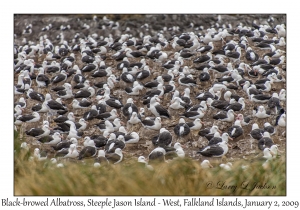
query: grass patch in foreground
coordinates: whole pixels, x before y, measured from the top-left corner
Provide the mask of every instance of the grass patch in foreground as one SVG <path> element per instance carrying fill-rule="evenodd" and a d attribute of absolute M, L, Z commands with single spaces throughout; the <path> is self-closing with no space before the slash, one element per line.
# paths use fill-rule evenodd
<path fill-rule="evenodd" d="M 130 159 L 121 164 L 97 168 L 93 168 L 93 159 L 85 160 L 85 165 L 80 163 L 66 162 L 64 168 L 57 168 L 48 161 L 41 162 L 28 160 L 30 153 L 19 149 L 19 142 L 15 144 L 14 175 L 14 190 L 15 195 L 84 195 L 88 196 L 95 195 L 133 195 L 137 196 L 184 195 L 219 195 L 223 196 L 228 195 L 286 195 L 286 169 L 284 156 L 270 162 L 268 169 L 264 169 L 261 162 L 249 163 L 244 161 L 234 163 L 232 171 L 227 171 L 221 169 L 216 163 L 214 168 L 210 169 L 201 169 L 199 162 L 189 159 L 176 160 L 168 163 L 157 165 L 153 165 L 155 169 L 151 171 L 142 165 L 137 164 L 135 159 Z M 250 166 L 245 170 L 241 169 L 241 164 Z"/>

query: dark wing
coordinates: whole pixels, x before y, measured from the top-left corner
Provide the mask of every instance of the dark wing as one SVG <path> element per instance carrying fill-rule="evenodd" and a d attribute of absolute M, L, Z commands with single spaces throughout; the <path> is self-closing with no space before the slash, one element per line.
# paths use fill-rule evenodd
<path fill-rule="evenodd" d="M 60 150 L 64 148 L 69 148 L 72 143 L 69 141 L 65 141 L 67 140 L 63 141 L 62 141 L 57 144 L 58 145 L 52 146 L 51 146 L 53 149 L 57 151 L 58 150 Z"/>
<path fill-rule="evenodd" d="M 36 100 L 43 102 L 45 98 L 44 95 L 36 92 L 31 92 L 29 95 L 30 98 Z"/>
<path fill-rule="evenodd" d="M 168 112 L 165 108 L 160 105 L 156 105 L 155 107 L 157 111 L 161 116 L 166 116 L 164 117 L 170 118 L 170 116 Z"/>
<path fill-rule="evenodd" d="M 47 102 L 47 104 L 49 107 L 50 108 L 56 110 L 65 110 L 65 107 L 61 104 L 58 102 L 54 100 L 51 100 Z"/>
<path fill-rule="evenodd" d="M 150 120 L 142 120 L 142 124 L 145 126 L 153 126 L 155 124 L 154 121 Z"/>
<path fill-rule="evenodd" d="M 33 115 L 23 115 L 17 118 L 17 119 L 23 122 L 26 122 L 31 120 L 35 118 Z"/>
<path fill-rule="evenodd" d="M 70 124 L 66 123 L 58 123 L 57 126 L 59 127 L 55 128 L 53 129 L 55 130 L 60 130 L 65 132 L 70 131 Z"/>
<path fill-rule="evenodd" d="M 106 101 L 106 104 L 109 106 L 113 107 L 117 109 L 121 109 L 119 108 L 123 107 L 123 104 L 118 100 L 110 99 Z"/>
<path fill-rule="evenodd" d="M 208 145 L 208 146 L 211 145 L 215 145 L 220 142 L 222 142 L 222 138 L 218 137 L 214 137 L 210 139 Z"/>
<path fill-rule="evenodd" d="M 86 120 L 91 120 L 95 118 L 98 114 L 97 110 L 92 110 L 85 112 L 83 115 L 84 120 L 88 121 Z"/>
<path fill-rule="evenodd" d="M 95 143 L 95 145 L 97 148 L 105 146 L 107 142 L 107 139 L 103 137 L 104 138 L 93 139 Z"/>
<path fill-rule="evenodd" d="M 46 82 L 45 83 L 47 87 L 50 81 L 49 78 L 45 75 L 44 74 L 40 74 L 37 76 L 37 80 L 40 81 Z"/>
<path fill-rule="evenodd" d="M 231 138 L 236 138 L 242 135 L 243 133 L 243 129 L 241 127 L 237 126 L 233 126 L 228 129 L 228 133 Z"/>
<path fill-rule="evenodd" d="M 169 145 L 172 141 L 172 135 L 168 132 L 165 131 L 165 132 L 160 133 L 158 137 L 157 144 L 159 146 L 163 146 L 161 147 Z"/>
<path fill-rule="evenodd" d="M 190 128 L 187 124 L 183 123 L 181 123 L 179 124 L 174 127 L 174 133 L 178 136 L 185 136 L 189 134 L 190 132 Z M 182 130 L 183 128 L 183 132 L 181 133 L 180 134 L 180 130 Z"/>
<path fill-rule="evenodd" d="M 191 84 L 196 84 L 196 81 L 188 77 L 183 77 L 185 78 L 181 78 L 180 81 L 183 83 L 188 84 L 193 83 Z"/>
<path fill-rule="evenodd" d="M 37 136 L 38 136 L 44 133 L 44 130 L 39 128 L 33 128 L 28 131 L 26 131 L 26 134 L 34 137 Z"/>
<path fill-rule="evenodd" d="M 108 159 L 109 162 L 114 163 L 120 160 L 121 157 L 117 154 L 115 153 L 109 153 L 104 156 Z"/>
<path fill-rule="evenodd" d="M 96 118 L 101 119 L 103 120 L 108 118 L 111 117 L 111 113 L 110 112 L 107 112 L 100 114 L 96 116 Z"/>
<path fill-rule="evenodd" d="M 65 87 L 62 86 L 58 86 L 53 88 L 50 90 L 57 91 L 55 92 L 65 90 Z"/>
<path fill-rule="evenodd" d="M 217 100 L 216 100 L 212 102 L 211 106 L 216 107 L 214 108 L 222 109 L 226 108 L 229 104 L 227 101 Z"/>
<path fill-rule="evenodd" d="M 224 109 L 227 111 L 231 109 L 234 111 L 240 111 L 242 108 L 242 104 L 238 103 L 232 103 L 234 104 L 230 104 Z"/>
<path fill-rule="evenodd" d="M 198 133 L 200 136 L 204 136 L 210 133 L 210 130 L 207 128 L 204 129 L 199 131 Z"/>
<path fill-rule="evenodd" d="M 82 91 L 78 91 L 75 95 L 74 98 L 88 98 L 91 94 L 89 91 L 85 90 L 80 90 Z"/>
<path fill-rule="evenodd" d="M 272 126 L 268 126 L 264 128 L 264 131 L 269 132 L 271 134 L 273 134 L 275 130 L 276 129 Z"/>
<path fill-rule="evenodd" d="M 210 157 L 215 156 L 221 156 L 224 152 L 223 148 L 217 145 L 210 145 L 212 146 L 208 146 L 201 150 L 196 153 L 199 153 L 204 156 Z"/>
<path fill-rule="evenodd" d="M 84 148 L 80 151 L 78 159 L 80 160 L 87 157 L 93 157 L 95 154 L 96 156 L 97 150 L 95 147 L 88 146 Z"/>
<path fill-rule="evenodd" d="M 55 157 L 63 157 L 68 154 L 69 150 L 69 148 L 62 148 L 62 149 L 58 151 L 55 155 Z"/>
<path fill-rule="evenodd" d="M 95 77 L 103 77 L 107 76 L 107 72 L 104 70 L 99 70 L 95 72 L 90 76 Z"/>
<path fill-rule="evenodd" d="M 170 152 L 166 152 L 165 157 L 165 159 L 170 160 L 168 159 L 172 159 L 178 157 L 177 153 L 175 152 L 177 151 L 168 151 Z"/>
<path fill-rule="evenodd" d="M 251 137 L 257 140 L 259 140 L 263 137 L 263 133 L 264 131 L 260 129 L 255 129 L 250 132 Z"/>
<path fill-rule="evenodd" d="M 70 119 L 67 118 L 69 117 L 63 116 L 61 116 L 59 117 L 55 119 L 54 118 L 54 122 L 58 123 L 62 123 Z"/>
<path fill-rule="evenodd" d="M 213 119 L 223 119 L 227 118 L 227 112 L 223 111 L 218 112 L 215 116 L 214 114 Z"/>
<path fill-rule="evenodd" d="M 196 111 L 188 111 L 190 112 L 186 112 L 182 115 L 188 118 L 197 116 L 198 115 L 200 114 Z"/>
<path fill-rule="evenodd" d="M 37 140 L 43 143 L 49 142 L 53 140 L 53 137 L 51 136 L 45 136 Z"/>
<path fill-rule="evenodd" d="M 149 161 L 148 163 L 150 164 L 154 162 L 163 162 L 165 161 L 165 157 L 163 153 L 159 151 L 155 151 L 157 152 L 152 152 L 149 156 Z"/>
<path fill-rule="evenodd" d="M 109 164 L 109 162 L 107 158 L 102 156 L 98 157 L 96 157 L 95 160 L 95 162 L 102 164 L 100 165 L 105 165 Z"/>
<path fill-rule="evenodd" d="M 264 150 L 265 148 L 269 148 L 275 143 L 272 141 L 273 140 L 267 137 L 264 137 L 262 138 L 258 141 L 258 146 L 260 150 Z"/>
<path fill-rule="evenodd" d="M 273 108 L 277 107 L 278 109 L 282 108 L 280 106 L 280 102 L 278 98 L 272 97 L 271 97 L 268 102 L 268 106 L 269 108 Z"/>

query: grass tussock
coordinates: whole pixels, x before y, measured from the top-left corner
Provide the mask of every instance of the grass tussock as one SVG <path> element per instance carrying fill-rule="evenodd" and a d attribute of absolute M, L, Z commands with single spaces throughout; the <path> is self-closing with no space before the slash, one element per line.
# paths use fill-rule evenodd
<path fill-rule="evenodd" d="M 58 168 L 49 161 L 41 161 L 29 160 L 31 153 L 20 149 L 20 142 L 18 139 L 15 144 L 14 175 L 14 179 L 15 195 L 79 195 L 83 196 L 102 195 L 152 196 L 169 195 L 192 195 L 196 196 L 205 195 L 286 195 L 286 170 L 284 157 L 271 161 L 268 168 L 264 169 L 259 162 L 250 164 L 246 162 L 234 162 L 232 171 L 226 171 L 217 165 L 211 169 L 201 169 L 199 162 L 189 159 L 184 159 L 173 161 L 167 164 L 153 165 L 154 171 L 149 170 L 142 165 L 137 164 L 135 160 L 128 160 L 125 164 L 113 165 L 106 167 L 94 168 L 92 159 L 85 161 L 85 164 L 70 162 L 66 162 L 64 168 Z M 242 163 L 250 166 L 245 171 L 241 167 Z M 14 137 L 18 138 L 18 134 Z"/>

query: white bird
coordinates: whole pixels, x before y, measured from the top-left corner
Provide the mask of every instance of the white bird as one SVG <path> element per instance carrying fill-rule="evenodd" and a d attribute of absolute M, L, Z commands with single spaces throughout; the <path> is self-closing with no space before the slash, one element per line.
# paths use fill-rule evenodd
<path fill-rule="evenodd" d="M 150 100 L 150 107 L 147 109 L 149 110 L 157 117 L 162 117 L 169 118 L 170 116 L 169 112 L 162 106 L 161 106 L 159 102 L 161 100 L 158 97 L 158 95 L 153 96 Z"/>
<path fill-rule="evenodd" d="M 185 153 L 180 143 L 178 142 L 177 141 L 174 145 L 174 147 L 176 150 L 175 151 L 179 158 L 184 158 L 185 157 Z"/>
<path fill-rule="evenodd" d="M 32 112 L 32 114 L 26 115 L 21 115 L 17 116 L 16 121 L 13 123 L 16 125 L 21 125 L 22 123 L 33 122 L 38 122 L 40 119 L 40 114 L 37 112 Z"/>
<path fill-rule="evenodd" d="M 21 106 L 22 105 L 17 104 L 19 105 L 16 105 L 14 109 L 15 111 L 14 116 L 17 117 L 22 114 L 23 109 L 24 110 Z"/>
<path fill-rule="evenodd" d="M 224 163 L 220 164 L 220 167 L 227 171 L 231 171 L 232 169 L 232 163 L 228 162 L 229 163 L 223 164 Z"/>
<path fill-rule="evenodd" d="M 127 144 L 130 143 L 128 144 L 134 143 L 138 143 L 140 138 L 138 134 L 139 133 L 134 132 L 130 133 L 131 134 L 125 136 L 124 139 L 125 139 L 125 143 Z"/>
<path fill-rule="evenodd" d="M 141 84 L 137 81 L 134 81 L 133 86 L 132 88 L 128 87 L 125 88 L 125 92 L 129 95 L 136 95 L 134 96 L 140 95 L 140 91 L 143 90 L 144 86 L 140 85 Z"/>
<path fill-rule="evenodd" d="M 91 140 L 90 137 L 86 136 L 84 139 L 84 144 L 83 142 L 84 147 L 92 146 L 93 148 L 95 145 L 95 144 L 94 140 Z"/>
<path fill-rule="evenodd" d="M 203 127 L 201 126 L 205 123 L 200 120 L 202 119 L 197 118 L 192 122 L 185 123 L 190 127 L 190 130 L 194 130 L 198 131 Z"/>
<path fill-rule="evenodd" d="M 214 87 L 212 87 L 214 92 L 215 92 L 223 90 L 227 90 L 227 86 L 223 85 L 225 84 L 219 84 L 217 83 L 212 86 Z"/>
<path fill-rule="evenodd" d="M 156 117 L 154 120 L 154 121 L 150 119 L 146 119 L 142 121 L 143 126 L 146 128 L 148 128 L 154 130 L 160 130 L 161 128 L 161 119 L 160 117 Z"/>
<path fill-rule="evenodd" d="M 282 37 L 286 37 L 286 31 L 284 27 L 284 25 L 278 25 L 274 28 L 277 30 L 278 38 Z"/>
<path fill-rule="evenodd" d="M 265 118 L 270 117 L 270 112 L 265 110 L 264 106 L 259 106 L 259 107 L 256 113 L 255 114 L 256 117 L 259 118 Z"/>
<path fill-rule="evenodd" d="M 187 86 L 194 86 L 196 85 L 196 81 L 193 79 L 187 76 L 186 77 L 184 73 L 180 73 L 179 76 L 178 82 L 180 85 Z"/>
<path fill-rule="evenodd" d="M 57 163 L 57 162 L 56 158 L 51 158 L 50 160 L 53 165 L 56 164 L 57 169 L 58 168 L 60 168 L 64 167 L 63 163 Z"/>
<path fill-rule="evenodd" d="M 282 114 L 278 120 L 278 124 L 277 122 L 278 126 L 282 127 L 286 127 L 286 114 L 284 114 L 286 113 Z"/>
<path fill-rule="evenodd" d="M 203 160 L 200 165 L 202 169 L 212 168 L 214 167 L 210 164 L 209 160 Z"/>
<path fill-rule="evenodd" d="M 55 132 L 52 136 L 52 140 L 48 141 L 49 142 L 44 142 L 44 144 L 51 145 L 56 145 L 60 142 L 61 142 L 62 137 L 60 133 L 59 132 Z"/>
<path fill-rule="evenodd" d="M 180 98 L 178 97 L 174 97 L 176 98 L 172 99 L 171 103 L 172 103 L 169 107 L 176 110 L 181 109 L 186 107 L 186 103 Z"/>
<path fill-rule="evenodd" d="M 133 112 L 131 115 L 130 120 L 129 118 L 128 123 L 133 124 L 137 124 L 141 122 L 141 121 L 138 116 L 137 112 Z"/>
<path fill-rule="evenodd" d="M 64 122 L 70 124 L 70 129 L 69 133 L 67 137 L 68 139 L 73 138 L 73 137 L 77 139 L 78 139 L 79 137 L 80 139 L 83 134 L 83 132 L 78 132 L 76 129 L 75 123 L 72 121 L 68 120 Z"/>
<path fill-rule="evenodd" d="M 27 143 L 26 142 L 22 142 L 22 145 L 21 143 L 20 148 L 25 150 L 28 151 L 29 149 L 29 147 Z"/>
<path fill-rule="evenodd" d="M 39 148 L 35 148 L 34 153 L 34 158 L 35 158 L 39 161 L 43 161 L 47 159 L 47 156 L 42 156 L 40 153 L 40 152 Z"/>
<path fill-rule="evenodd" d="M 118 118 L 115 118 L 113 122 L 113 125 L 114 131 L 118 131 L 120 128 L 122 123 L 123 124 L 123 122 L 120 122 L 122 121 Z"/>
<path fill-rule="evenodd" d="M 76 144 L 71 144 L 68 151 L 68 154 L 63 157 L 64 158 L 77 158 L 79 155 L 79 151 L 78 153 Z"/>
<path fill-rule="evenodd" d="M 284 101 L 286 101 L 286 90 L 285 89 L 281 89 L 279 95 L 279 100 Z"/>
<path fill-rule="evenodd" d="M 269 160 L 273 159 L 273 157 L 272 152 L 270 148 L 265 148 L 263 151 L 263 155 L 264 153 L 263 158 Z"/>
<path fill-rule="evenodd" d="M 104 124 L 105 122 L 105 130 L 110 133 L 114 132 L 114 128 L 112 123 L 110 121 L 106 120 L 105 120 Z"/>
<path fill-rule="evenodd" d="M 152 170 L 150 171 L 154 170 L 152 166 L 147 163 L 149 162 L 147 162 L 145 157 L 143 156 L 139 156 L 138 160 L 138 164 L 139 163 L 145 164 L 145 167 L 150 170 Z"/>

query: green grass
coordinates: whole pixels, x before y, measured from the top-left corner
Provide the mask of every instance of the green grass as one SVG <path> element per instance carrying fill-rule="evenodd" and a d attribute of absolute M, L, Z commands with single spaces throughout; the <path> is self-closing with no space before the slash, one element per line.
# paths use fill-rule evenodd
<path fill-rule="evenodd" d="M 107 167 L 93 168 L 93 159 L 86 160 L 85 164 L 70 162 L 66 162 L 64 168 L 57 168 L 48 161 L 29 161 L 29 157 L 33 151 L 27 152 L 20 148 L 19 134 L 15 133 L 14 185 L 14 191 L 15 195 L 54 195 L 58 196 L 63 195 L 133 195 L 138 196 L 181 195 L 219 195 L 223 196 L 228 195 L 286 195 L 286 171 L 285 158 L 281 157 L 272 161 L 266 170 L 262 167 L 260 162 L 255 162 L 250 165 L 246 162 L 234 162 L 232 171 L 225 171 L 216 165 L 214 168 L 205 170 L 200 167 L 199 162 L 189 159 L 178 160 L 167 163 L 154 166 L 155 170 L 151 171 L 144 167 L 136 163 L 136 159 L 132 158 L 119 165 L 111 165 Z M 266 184 L 272 187 L 269 189 L 260 189 L 256 188 L 252 189 L 256 182 L 260 185 Z M 250 167 L 244 171 L 240 166 L 247 163 Z M 248 184 L 247 189 L 242 189 Z M 276 189 L 270 189 L 275 185 Z"/>

